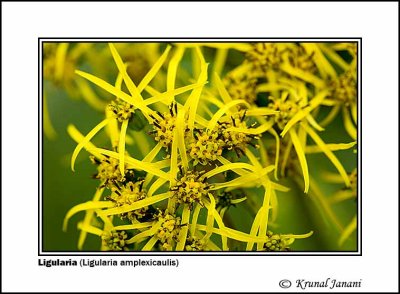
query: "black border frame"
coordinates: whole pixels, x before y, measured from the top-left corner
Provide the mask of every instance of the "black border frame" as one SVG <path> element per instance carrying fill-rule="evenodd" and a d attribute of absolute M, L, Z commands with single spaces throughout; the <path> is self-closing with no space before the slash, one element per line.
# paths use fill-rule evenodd
<path fill-rule="evenodd" d="M 279 38 L 275 37 L 271 38 L 252 37 L 209 37 L 211 38 L 203 37 L 192 38 L 180 37 L 171 37 L 167 38 L 159 37 L 137 37 L 133 38 L 121 37 L 88 37 L 84 38 L 62 37 L 38 37 L 38 44 L 38 122 L 38 213 L 38 257 L 52 257 L 56 256 L 81 257 L 92 256 L 101 257 L 134 256 L 138 257 L 145 256 L 177 257 L 182 256 L 362 256 L 362 199 L 361 195 L 362 171 L 362 130 L 361 126 L 362 98 L 362 37 L 340 37 L 336 38 L 330 37 L 311 37 L 295 38 L 285 37 Z M 43 100 L 43 65 L 42 67 L 43 52 L 42 43 L 56 43 L 64 41 L 71 43 L 87 42 L 96 43 L 103 43 L 107 42 L 120 43 L 125 43 L 129 42 L 136 43 L 153 43 L 152 39 L 156 43 L 183 42 L 188 43 L 197 43 L 201 42 L 214 43 L 238 43 L 260 41 L 277 43 L 278 42 L 293 42 L 300 41 L 306 43 L 317 42 L 334 43 L 332 42 L 350 41 L 357 42 L 358 63 L 357 66 L 357 105 L 358 109 L 357 114 L 358 119 L 357 132 L 357 166 L 358 170 L 357 183 L 357 251 L 302 251 L 279 253 L 274 253 L 246 251 L 238 251 L 218 252 L 213 253 L 207 252 L 202 252 L 188 253 L 177 251 L 159 253 L 136 251 L 138 252 L 122 252 L 104 253 L 93 251 L 43 251 L 43 171 L 43 108 L 42 104 Z"/>

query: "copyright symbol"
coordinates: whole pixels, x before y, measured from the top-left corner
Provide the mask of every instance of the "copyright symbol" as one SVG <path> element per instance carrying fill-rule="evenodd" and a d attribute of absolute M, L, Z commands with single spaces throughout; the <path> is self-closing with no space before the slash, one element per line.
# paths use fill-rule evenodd
<path fill-rule="evenodd" d="M 281 280 L 279 283 L 279 286 L 282 288 L 286 288 L 284 289 L 290 288 L 292 284 L 290 280 L 284 279 L 285 280 Z"/>

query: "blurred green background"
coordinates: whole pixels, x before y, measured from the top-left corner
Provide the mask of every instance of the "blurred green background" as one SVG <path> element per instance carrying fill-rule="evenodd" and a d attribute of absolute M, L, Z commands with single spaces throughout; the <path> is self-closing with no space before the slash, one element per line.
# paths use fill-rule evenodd
<path fill-rule="evenodd" d="M 52 124 L 57 133 L 57 137 L 51 141 L 44 135 L 43 151 L 43 251 L 77 251 L 77 243 L 80 232 L 76 229 L 78 221 L 83 220 L 84 212 L 79 213 L 70 220 L 67 232 L 62 232 L 62 225 L 64 217 L 69 209 L 75 205 L 90 200 L 95 192 L 98 182 L 90 177 L 96 172 L 96 168 L 89 160 L 87 152 L 83 150 L 78 157 L 75 167 L 75 172 L 71 172 L 70 163 L 71 156 L 76 144 L 69 136 L 66 131 L 68 125 L 72 123 L 85 135 L 103 119 L 104 115 L 90 107 L 83 99 L 73 99 L 61 88 L 48 81 L 44 81 L 44 87 L 46 92 L 48 109 Z M 279 183 L 291 187 L 290 193 L 278 193 L 279 207 L 279 214 L 275 226 L 269 228 L 275 232 L 284 233 L 304 234 L 312 230 L 314 233 L 310 238 L 297 240 L 291 247 L 294 251 L 355 251 L 357 247 L 356 232 L 339 249 L 338 244 L 339 234 L 337 230 L 326 217 L 317 201 L 310 196 L 303 193 L 303 187 L 298 187 L 292 180 L 284 180 Z M 311 176 L 315 178 L 325 195 L 329 196 L 338 190 L 344 185 L 328 184 L 321 179 L 321 171 L 330 171 L 336 173 L 336 169 L 324 154 L 312 154 L 307 156 Z M 352 141 L 342 126 L 342 119 L 340 115 L 320 134 L 325 143 L 340 143 Z M 245 209 L 243 205 L 239 204 L 228 209 L 227 216 L 239 229 L 249 233 L 252 219 L 249 211 Z M 332 207 L 344 227 L 348 224 L 356 212 L 357 204 L 353 199 L 336 205 Z M 357 155 L 351 150 L 334 152 L 349 173 L 356 167 Z M 84 251 L 96 251 L 100 249 L 100 241 L 98 237 L 89 234 L 84 246 Z M 108 146 L 108 138 L 101 133 L 95 137 L 95 141 L 98 146 Z M 248 190 L 247 193 L 254 194 L 261 199 L 264 193 L 261 188 Z M 96 91 L 95 87 L 91 88 Z"/>

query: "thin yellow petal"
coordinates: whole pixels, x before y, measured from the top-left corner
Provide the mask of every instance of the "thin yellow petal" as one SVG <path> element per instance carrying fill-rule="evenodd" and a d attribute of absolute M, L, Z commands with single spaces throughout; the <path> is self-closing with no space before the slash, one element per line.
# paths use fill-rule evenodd
<path fill-rule="evenodd" d="M 251 151 L 249 148 L 246 148 L 245 151 L 246 156 L 249 158 L 250 162 L 254 165 L 255 169 L 257 172 L 261 172 L 262 168 L 261 164 L 260 163 L 256 157 Z"/>
<path fill-rule="evenodd" d="M 270 181 L 272 189 L 283 192 L 287 192 L 290 191 L 290 188 L 287 187 L 276 183 L 271 181 L 271 183 Z"/>
<path fill-rule="evenodd" d="M 163 143 L 158 143 L 143 159 L 142 161 L 147 162 L 152 162 L 156 156 L 157 156 L 161 149 L 163 145 L 161 144 Z"/>
<path fill-rule="evenodd" d="M 225 158 L 221 156 L 217 156 L 217 160 L 224 165 L 232 164 L 232 162 L 231 162 Z M 243 175 L 248 174 L 248 171 L 246 171 L 242 169 L 233 169 L 235 170 L 231 170 L 233 171 L 239 175 Z"/>
<path fill-rule="evenodd" d="M 102 211 L 100 210 L 99 209 L 95 211 L 98 217 L 102 220 L 104 224 L 104 228 L 107 228 L 108 231 L 112 231 L 114 230 L 114 226 L 112 222 L 111 217 L 108 217 L 100 214 L 98 214 Z"/>
<path fill-rule="evenodd" d="M 54 71 L 55 78 L 56 80 L 61 81 L 63 77 L 64 73 L 66 57 L 69 44 L 67 43 L 60 43 L 57 47 L 56 51 L 55 60 L 55 73 Z"/>
<path fill-rule="evenodd" d="M 202 92 L 203 88 L 203 86 L 193 90 L 184 106 L 187 112 L 189 110 L 188 127 L 192 132 L 194 128 L 194 124 L 196 117 L 197 109 L 199 102 L 200 96 Z M 205 63 L 204 58 L 199 48 L 195 48 L 198 50 L 196 50 L 198 57 L 199 58 L 201 67 L 200 68 L 200 74 L 197 81 L 197 84 L 201 84 L 203 85 L 206 83 L 207 79 L 207 73 L 208 65 L 209 64 Z"/>
<path fill-rule="evenodd" d="M 357 142 L 351 142 L 353 143 L 349 143 L 331 144 L 325 144 L 328 149 L 332 151 L 342 150 L 346 150 L 351 148 L 355 146 Z M 313 145 L 315 146 L 307 146 L 305 149 L 305 153 L 309 154 L 312 153 L 316 153 L 323 152 L 323 150 L 317 145 Z"/>
<path fill-rule="evenodd" d="M 214 81 L 218 91 L 225 105 L 226 104 L 231 103 L 232 99 L 229 94 L 219 76 L 217 75 L 219 74 L 214 74 Z M 234 110 L 237 111 L 237 109 Z"/>
<path fill-rule="evenodd" d="M 46 137 L 52 140 L 56 138 L 57 136 L 57 134 L 51 122 L 50 115 L 48 109 L 47 101 L 45 93 L 43 95 L 43 130 Z"/>
<path fill-rule="evenodd" d="M 275 169 L 274 174 L 276 180 L 278 180 L 278 169 L 280 154 L 280 138 L 276 131 L 274 129 L 270 129 L 268 132 L 272 134 L 275 137 L 276 145 L 275 165 Z"/>
<path fill-rule="evenodd" d="M 309 122 L 311 126 L 315 128 L 316 130 L 320 131 L 324 131 L 324 128 L 319 125 L 315 120 L 312 115 L 307 115 L 306 118 L 308 122 Z"/>
<path fill-rule="evenodd" d="M 171 149 L 171 166 L 169 176 L 169 178 L 171 185 L 174 185 L 175 181 L 176 177 L 177 179 L 178 167 L 178 141 L 177 136 L 178 138 L 178 133 L 176 128 L 175 127 L 173 132 L 174 134 Z"/>
<path fill-rule="evenodd" d="M 259 107 L 255 108 L 249 109 L 246 111 L 246 116 L 263 116 L 274 115 L 279 113 L 279 111 L 275 111 L 265 107 Z"/>
<path fill-rule="evenodd" d="M 353 119 L 356 125 L 357 123 L 357 106 L 355 103 L 351 105 L 351 114 Z"/>
<path fill-rule="evenodd" d="M 153 227 L 148 230 L 142 232 L 136 235 L 130 239 L 126 241 L 126 244 L 132 244 L 141 240 L 147 237 L 154 235 L 160 227 L 161 225 L 161 221 L 160 221 L 153 226 Z"/>
<path fill-rule="evenodd" d="M 73 140 L 78 143 L 78 144 L 82 142 L 85 138 L 76 128 L 74 125 L 68 125 L 67 130 L 68 133 Z M 89 142 L 87 142 L 84 147 L 87 151 L 99 159 L 102 159 L 104 156 L 98 152 L 95 151 L 96 147 L 93 143 Z"/>
<path fill-rule="evenodd" d="M 269 214 L 270 202 L 272 191 L 272 187 L 270 183 L 265 184 L 265 190 L 264 194 L 263 205 L 261 205 L 265 208 L 265 212 L 262 215 L 260 221 L 259 236 L 262 237 L 266 236 L 269 218 Z M 264 244 L 260 241 L 257 245 L 257 250 L 261 250 Z"/>
<path fill-rule="evenodd" d="M 150 227 L 154 225 L 154 222 L 146 222 L 142 223 L 138 223 L 129 225 L 124 225 L 116 226 L 115 225 L 114 230 L 118 231 L 119 230 L 128 230 L 141 229 Z"/>
<path fill-rule="evenodd" d="M 352 121 L 350 117 L 349 111 L 347 108 L 343 108 L 343 120 L 345 129 L 352 139 L 356 140 L 357 138 L 357 130 L 354 126 Z"/>
<path fill-rule="evenodd" d="M 101 79 L 93 75 L 77 70 L 76 69 L 75 73 L 95 84 L 106 91 L 115 96 L 116 96 L 126 102 L 141 110 L 146 117 L 153 112 L 145 105 L 144 105 L 143 101 L 138 100 L 138 98 L 133 96 L 131 96 L 117 88 L 118 87 L 113 86 Z"/>
<path fill-rule="evenodd" d="M 86 213 L 84 218 L 82 222 L 83 225 L 90 225 L 94 214 L 94 210 L 88 210 Z M 87 235 L 87 232 L 83 231 L 81 231 L 80 234 L 78 241 L 78 249 L 81 251 Z M 104 188 L 99 188 L 97 189 L 93 198 L 92 201 L 96 202 L 99 201 L 103 193 L 105 188 L 103 187 Z M 102 186 L 104 183 L 101 185 Z"/>
<path fill-rule="evenodd" d="M 343 229 L 342 225 L 339 220 L 331 206 L 327 198 L 323 193 L 320 188 L 317 181 L 315 181 L 311 176 L 310 178 L 311 185 L 310 189 L 311 199 L 316 202 L 316 204 L 320 206 L 320 210 L 324 213 L 322 213 L 323 217 L 327 217 L 330 221 L 337 229 L 340 233 Z"/>
<path fill-rule="evenodd" d="M 312 231 L 308 232 L 310 233 L 300 234 L 283 234 L 282 237 L 286 238 L 303 239 L 307 238 L 313 235 L 314 232 Z"/>
<path fill-rule="evenodd" d="M 153 236 L 146 244 L 142 249 L 142 251 L 151 251 L 155 244 L 157 243 L 158 239 L 156 236 Z"/>
<path fill-rule="evenodd" d="M 71 168 L 73 172 L 74 170 L 74 164 L 77 157 L 82 148 L 84 148 L 87 143 L 104 127 L 109 123 L 111 119 L 105 119 L 92 129 L 85 137 L 77 146 L 74 151 L 71 160 Z"/>
<path fill-rule="evenodd" d="M 358 217 L 354 216 L 350 223 L 346 226 L 341 235 L 338 242 L 340 247 L 341 246 L 342 246 L 347 239 L 349 239 L 349 238 L 353 232 L 357 229 L 357 218 Z"/>
<path fill-rule="evenodd" d="M 116 204 L 110 201 L 87 201 L 89 202 L 82 203 L 75 206 L 70 209 L 67 213 L 64 219 L 63 226 L 63 230 L 66 232 L 69 219 L 78 212 L 87 210 L 96 209 L 107 208 L 112 207 Z"/>
<path fill-rule="evenodd" d="M 183 56 L 185 50 L 186 49 L 182 47 L 178 47 L 175 52 L 168 65 L 167 78 L 167 90 L 169 91 L 175 89 L 175 83 L 177 70 L 180 62 Z M 170 102 L 174 101 L 174 97 L 172 96 L 171 95 L 169 103 Z"/>
<path fill-rule="evenodd" d="M 321 91 L 311 100 L 309 106 L 302 110 L 301 110 L 294 115 L 285 126 L 281 134 L 282 137 L 298 122 L 304 118 L 314 109 L 318 106 L 320 105 L 324 98 L 328 95 L 328 91 Z"/>
<path fill-rule="evenodd" d="M 278 210 L 279 206 L 277 195 L 274 189 L 273 185 L 271 185 L 272 189 L 271 194 L 271 203 L 270 207 L 271 211 L 271 223 L 275 222 L 277 220 L 279 209 Z"/>
<path fill-rule="evenodd" d="M 94 43 L 77 43 L 75 47 L 71 48 L 70 53 L 69 51 L 69 56 L 72 60 L 76 60 L 90 49 L 90 47 L 92 47 Z"/>
<path fill-rule="evenodd" d="M 261 217 L 265 212 L 266 207 L 261 207 L 258 211 L 253 221 L 252 226 L 250 230 L 250 234 L 252 237 L 256 237 L 259 229 Z M 250 251 L 253 250 L 254 243 L 253 241 L 249 241 L 246 246 L 246 251 Z"/>
<path fill-rule="evenodd" d="M 202 100 L 209 102 L 213 104 L 219 108 L 225 107 L 224 106 L 225 104 L 220 100 L 214 97 L 213 94 L 208 91 L 206 90 L 208 89 L 204 89 L 204 91 L 205 95 L 202 96 Z"/>
<path fill-rule="evenodd" d="M 124 178 L 125 164 L 125 138 L 128 124 L 128 120 L 124 120 L 122 123 L 120 134 L 119 145 L 118 151 L 119 153 L 119 169 L 121 173 L 121 174 Z"/>
<path fill-rule="evenodd" d="M 205 200 L 205 205 L 207 209 L 213 213 L 215 221 L 220 229 L 224 229 L 225 227 L 224 223 L 222 219 L 217 210 L 213 209 L 211 209 L 211 206 L 213 206 L 210 202 L 206 201 Z M 228 245 L 227 242 L 228 241 L 226 236 L 222 235 L 221 234 L 221 238 L 222 246 L 224 251 L 229 251 Z M 207 242 L 208 243 L 212 242 L 209 238 Z"/>
<path fill-rule="evenodd" d="M 339 175 L 335 173 L 326 172 L 321 175 L 325 181 L 326 180 L 327 182 L 339 184 L 343 184 L 343 178 Z"/>
<path fill-rule="evenodd" d="M 350 186 L 350 181 L 348 177 L 347 173 L 342 165 L 335 155 L 333 153 L 326 145 L 314 130 L 308 126 L 302 125 L 302 126 L 314 141 L 323 151 L 332 163 L 337 169 L 342 176 L 347 187 Z"/>
<path fill-rule="evenodd" d="M 257 142 L 259 146 L 259 151 L 261 162 L 262 165 L 264 166 L 269 165 L 269 161 L 266 147 L 264 143 L 260 137 Z M 278 134 L 277 136 L 279 137 Z M 277 164 L 276 167 L 277 169 Z"/>
<path fill-rule="evenodd" d="M 275 83 L 268 82 L 270 83 L 261 84 L 257 85 L 256 89 L 257 93 L 264 92 L 271 92 L 283 90 L 292 91 L 294 90 L 292 89 L 287 85 Z"/>
<path fill-rule="evenodd" d="M 125 205 L 104 210 L 98 213 L 100 215 L 104 215 L 104 216 L 120 214 L 128 212 L 142 208 L 164 200 L 170 198 L 170 193 L 163 193 L 158 195 L 146 198 L 142 200 L 137 201 L 132 204 L 129 205 Z"/>
<path fill-rule="evenodd" d="M 107 108 L 106 108 L 105 112 L 106 114 L 106 118 L 110 119 L 110 121 L 108 125 L 106 126 L 106 130 L 110 138 L 111 144 L 113 148 L 118 146 L 119 138 L 119 134 L 118 121 L 115 119 L 111 119 L 114 118 L 115 118 L 115 116 L 111 109 Z M 94 148 L 94 146 L 91 146 L 91 148 Z"/>
<path fill-rule="evenodd" d="M 77 228 L 83 232 L 88 233 L 90 233 L 98 236 L 102 236 L 104 231 L 98 228 L 85 223 L 79 222 Z"/>
<path fill-rule="evenodd" d="M 325 84 L 324 81 L 312 74 L 308 72 L 302 70 L 298 68 L 294 68 L 290 65 L 288 64 L 284 64 L 279 68 L 289 74 L 312 84 L 316 87 L 319 88 L 323 88 Z"/>
<path fill-rule="evenodd" d="M 178 239 L 178 241 L 176 247 L 176 251 L 182 251 L 184 250 L 187 237 L 188 229 L 189 225 L 190 209 L 188 204 L 185 204 L 183 208 L 182 214 L 182 218 L 181 225 L 182 225 Z"/>
<path fill-rule="evenodd" d="M 322 53 L 320 49 L 319 44 L 313 43 L 302 43 L 301 45 L 304 47 L 309 54 L 313 54 L 313 59 L 314 59 L 318 69 L 324 79 L 326 79 L 329 77 L 336 77 L 336 72 L 334 68 Z"/>
<path fill-rule="evenodd" d="M 191 43 L 186 43 L 182 44 L 182 45 L 189 48 L 192 47 L 201 45 L 202 46 L 220 49 L 234 49 L 239 51 L 246 52 L 252 49 L 252 48 L 251 44 L 245 43 L 201 43 L 197 44 Z"/>
<path fill-rule="evenodd" d="M 293 146 L 293 144 L 291 140 L 289 140 L 287 144 L 285 150 L 284 148 L 284 153 L 282 158 L 281 171 L 281 176 L 284 176 L 289 157 Z"/>
<path fill-rule="evenodd" d="M 122 75 L 124 82 L 132 96 L 135 97 L 140 100 L 144 100 L 143 99 L 139 91 L 134 83 L 127 73 L 126 68 L 126 67 L 114 45 L 111 43 L 109 43 L 109 47 L 112 54 L 114 60 L 117 66 L 119 71 Z"/>
<path fill-rule="evenodd" d="M 143 170 L 149 173 L 151 173 L 160 177 L 164 179 L 169 179 L 169 178 L 168 174 L 158 168 L 157 167 L 154 163 L 143 162 L 129 156 L 126 156 L 125 159 L 126 164 L 128 164 L 132 166 L 136 169 Z M 107 155 L 113 158 L 119 159 L 119 153 L 118 153 L 108 150 L 100 148 L 95 148 L 94 151 L 96 151 L 102 154 Z"/>
<path fill-rule="evenodd" d="M 192 44 L 195 46 L 192 46 L 193 50 L 191 50 L 191 54 L 192 66 L 193 74 L 195 77 L 199 75 L 200 73 L 200 62 L 196 56 L 197 53 L 196 50 L 197 45 L 196 44 Z"/>
<path fill-rule="evenodd" d="M 226 236 L 221 236 L 222 250 L 225 251 L 229 251 L 228 242 L 228 240 Z M 221 209 L 220 214 L 222 220 L 224 216 L 224 215 L 228 208 L 229 207 L 225 207 Z"/>
<path fill-rule="evenodd" d="M 326 106 L 332 106 L 330 107 L 338 105 L 337 101 L 329 99 L 326 99 L 320 104 Z"/>
<path fill-rule="evenodd" d="M 325 127 L 333 121 L 336 117 L 339 112 L 341 107 L 340 105 L 336 105 L 331 109 L 329 113 L 319 124 L 320 126 Z"/>
<path fill-rule="evenodd" d="M 196 227 L 198 220 L 199 214 L 202 207 L 200 204 L 196 203 L 193 213 L 192 220 L 190 227 L 190 231 L 191 235 L 195 235 L 196 231 Z"/>
<path fill-rule="evenodd" d="M 272 166 L 270 166 L 265 168 L 258 174 L 254 173 L 250 173 L 239 177 L 233 180 L 227 182 L 221 183 L 217 183 L 213 185 L 212 190 L 215 190 L 228 187 L 244 186 L 251 185 L 255 185 L 260 184 L 256 181 L 262 179 L 266 174 L 272 171 L 276 167 Z"/>
<path fill-rule="evenodd" d="M 139 84 L 137 88 L 140 93 L 141 93 L 155 76 L 157 74 L 167 58 L 170 50 L 171 50 L 171 46 L 169 45 L 167 45 L 166 49 L 156 62 L 142 80 Z"/>
<path fill-rule="evenodd" d="M 211 232 L 219 235 L 228 237 L 228 238 L 243 242 L 266 242 L 267 238 L 254 237 L 240 231 L 235 230 L 227 227 L 222 227 L 224 228 L 213 228 Z M 202 231 L 207 231 L 207 227 L 203 225 L 197 225 L 197 229 L 198 229 Z"/>
<path fill-rule="evenodd" d="M 309 187 L 309 177 L 307 161 L 300 141 L 296 133 L 293 129 L 290 129 L 289 132 L 290 135 L 297 154 L 298 156 L 303 175 L 305 188 L 304 189 L 304 193 L 308 193 Z"/>
<path fill-rule="evenodd" d="M 329 47 L 322 43 L 320 44 L 318 44 L 318 45 L 325 54 L 335 63 L 339 66 L 345 71 L 347 71 L 349 68 L 349 64 L 348 64 L 333 50 Z"/>
<path fill-rule="evenodd" d="M 222 250 L 226 251 L 230 251 L 228 250 L 226 250 L 222 248 L 222 249 L 216 245 L 215 243 L 210 240 L 209 239 L 206 245 L 206 249 L 211 250 L 209 251 L 214 251 L 218 252 L 222 251 Z M 199 232 L 198 235 L 200 235 Z"/>
<path fill-rule="evenodd" d="M 115 118 L 115 120 L 109 121 L 111 122 L 107 125 L 106 130 L 109 135 L 111 143 L 113 149 L 117 147 L 119 142 L 119 131 L 118 122 Z M 122 80 L 122 75 L 119 73 L 116 80 L 115 84 L 115 88 L 120 91 L 121 89 L 123 78 Z M 115 115 L 110 108 L 106 107 L 105 109 L 106 117 L 109 118 L 115 117 Z"/>
<path fill-rule="evenodd" d="M 220 173 L 230 170 L 241 169 L 247 169 L 253 171 L 257 170 L 256 169 L 255 167 L 247 163 L 230 163 L 218 167 L 211 170 L 205 174 L 204 175 L 205 178 L 209 178 Z"/>
<path fill-rule="evenodd" d="M 150 105 L 155 103 L 160 102 L 168 106 L 171 103 L 172 97 L 179 95 L 188 91 L 202 87 L 205 83 L 201 84 L 196 83 L 189 85 L 185 86 L 175 89 L 161 93 L 155 90 L 149 86 L 146 87 L 146 89 L 153 97 L 148 98 L 144 101 L 145 105 Z"/>
<path fill-rule="evenodd" d="M 185 108 L 182 108 L 177 115 L 175 127 L 177 131 L 177 138 L 173 138 L 178 141 L 178 148 L 184 170 L 188 170 L 188 159 L 186 149 L 185 139 L 185 135 L 186 125 L 184 120 L 186 112 L 185 113 Z"/>
<path fill-rule="evenodd" d="M 204 237 L 205 240 L 208 240 L 210 237 L 212 233 L 212 229 L 214 225 L 214 216 L 216 203 L 214 198 L 212 194 L 210 193 L 208 193 L 208 197 L 210 200 L 210 205 L 206 208 L 208 209 L 207 214 L 207 218 L 206 223 L 207 229 L 206 234 Z"/>
<path fill-rule="evenodd" d="M 244 197 L 240 198 L 231 200 L 231 203 L 234 204 L 238 204 L 245 201 L 246 199 L 247 201 L 247 197 Z"/>
<path fill-rule="evenodd" d="M 348 200 L 356 197 L 356 193 L 350 190 L 340 190 L 328 199 L 330 204 L 334 204 Z"/>
<path fill-rule="evenodd" d="M 216 52 L 212 70 L 215 73 L 219 76 L 221 76 L 225 65 L 228 54 L 228 49 L 226 48 L 218 48 Z M 215 80 L 215 75 L 213 77 Z"/>
<path fill-rule="evenodd" d="M 148 197 L 150 197 L 163 185 L 168 181 L 162 178 L 158 178 L 150 187 L 148 191 Z"/>
<path fill-rule="evenodd" d="M 274 123 L 274 121 L 270 121 L 266 123 L 265 123 L 260 126 L 256 128 L 240 128 L 232 127 L 225 129 L 228 131 L 232 131 L 241 132 L 241 133 L 257 135 L 265 132 L 269 130 L 273 127 Z"/>

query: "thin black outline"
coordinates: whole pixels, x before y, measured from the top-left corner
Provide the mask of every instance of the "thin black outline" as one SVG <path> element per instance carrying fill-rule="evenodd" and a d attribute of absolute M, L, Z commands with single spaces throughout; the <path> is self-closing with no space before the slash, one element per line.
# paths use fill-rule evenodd
<path fill-rule="evenodd" d="M 362 199 L 361 194 L 362 172 L 361 168 L 362 156 L 361 118 L 362 84 L 362 37 L 340 37 L 336 38 L 330 37 L 325 38 L 321 37 L 307 37 L 303 38 L 279 37 L 266 38 L 256 37 L 252 38 L 248 37 L 219 37 L 221 38 L 214 37 L 210 38 L 204 37 L 195 38 L 177 37 L 166 38 L 160 37 L 142 37 L 128 38 L 124 37 L 120 38 L 96 37 L 79 38 L 67 37 L 38 37 L 38 97 L 39 101 L 38 138 L 39 147 L 38 156 L 38 173 L 39 177 L 38 198 L 38 257 L 65 256 L 73 256 L 80 257 L 91 256 L 104 257 L 149 256 L 175 257 L 184 256 L 288 256 L 362 256 Z M 71 43 L 85 42 L 87 39 L 92 43 L 103 43 L 113 40 L 114 43 L 130 42 L 135 43 L 145 42 L 149 43 L 167 43 L 176 42 L 195 43 L 199 40 L 209 43 L 223 43 L 228 41 L 231 43 L 239 43 L 255 41 L 278 42 L 294 42 L 298 41 L 305 42 L 339 42 L 343 40 L 347 40 L 357 42 L 358 62 L 357 72 L 358 78 L 357 100 L 359 107 L 358 111 L 357 142 L 357 167 L 359 166 L 357 185 L 357 251 L 331 251 L 327 252 L 323 251 L 300 251 L 284 253 L 275 253 L 244 251 L 214 252 L 216 253 L 204 252 L 187 253 L 177 251 L 160 253 L 156 252 L 117 252 L 109 253 L 105 252 L 81 251 L 73 251 L 69 252 L 61 251 L 45 251 L 41 250 L 43 246 L 43 191 L 40 193 L 43 186 L 43 173 L 40 171 L 43 166 L 43 128 L 43 111 L 42 102 L 43 86 L 42 63 L 43 53 L 42 46 L 43 42 L 50 43 L 56 43 L 61 41 L 66 40 Z M 151 40 L 159 40 L 155 42 Z"/>

